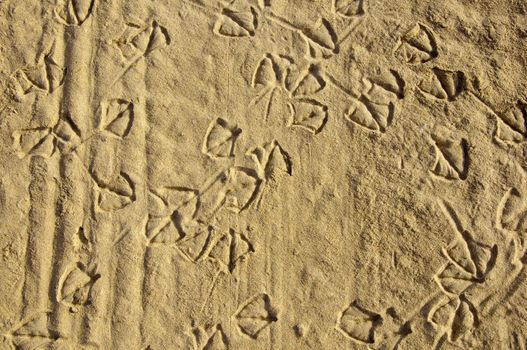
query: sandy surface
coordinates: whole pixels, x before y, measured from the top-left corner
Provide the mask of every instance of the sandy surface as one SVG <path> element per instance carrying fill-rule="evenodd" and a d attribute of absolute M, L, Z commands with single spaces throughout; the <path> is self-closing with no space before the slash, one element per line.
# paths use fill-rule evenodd
<path fill-rule="evenodd" d="M 1 0 L 0 15 L 0 349 L 125 349 L 130 350 L 193 349 L 506 349 L 527 349 L 527 199 L 527 81 L 527 4 L 522 0 L 230 0 Z"/>

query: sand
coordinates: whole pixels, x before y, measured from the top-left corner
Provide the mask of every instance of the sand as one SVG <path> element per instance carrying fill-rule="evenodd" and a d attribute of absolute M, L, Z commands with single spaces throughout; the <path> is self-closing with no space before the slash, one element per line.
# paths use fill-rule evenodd
<path fill-rule="evenodd" d="M 0 15 L 0 349 L 125 349 L 129 350 L 230 349 L 521 349 L 527 349 L 527 197 L 527 53 L 527 4 L 521 0 L 176 0 L 1 0 Z"/>

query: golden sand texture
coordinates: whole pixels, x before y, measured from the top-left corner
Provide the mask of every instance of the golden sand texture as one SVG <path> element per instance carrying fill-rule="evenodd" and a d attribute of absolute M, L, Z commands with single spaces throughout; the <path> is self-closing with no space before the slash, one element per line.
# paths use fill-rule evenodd
<path fill-rule="evenodd" d="M 1 0 L 0 15 L 0 350 L 99 349 L 151 350 L 352 349 L 504 349 L 527 349 L 527 162 L 527 2 L 517 0 Z"/>

